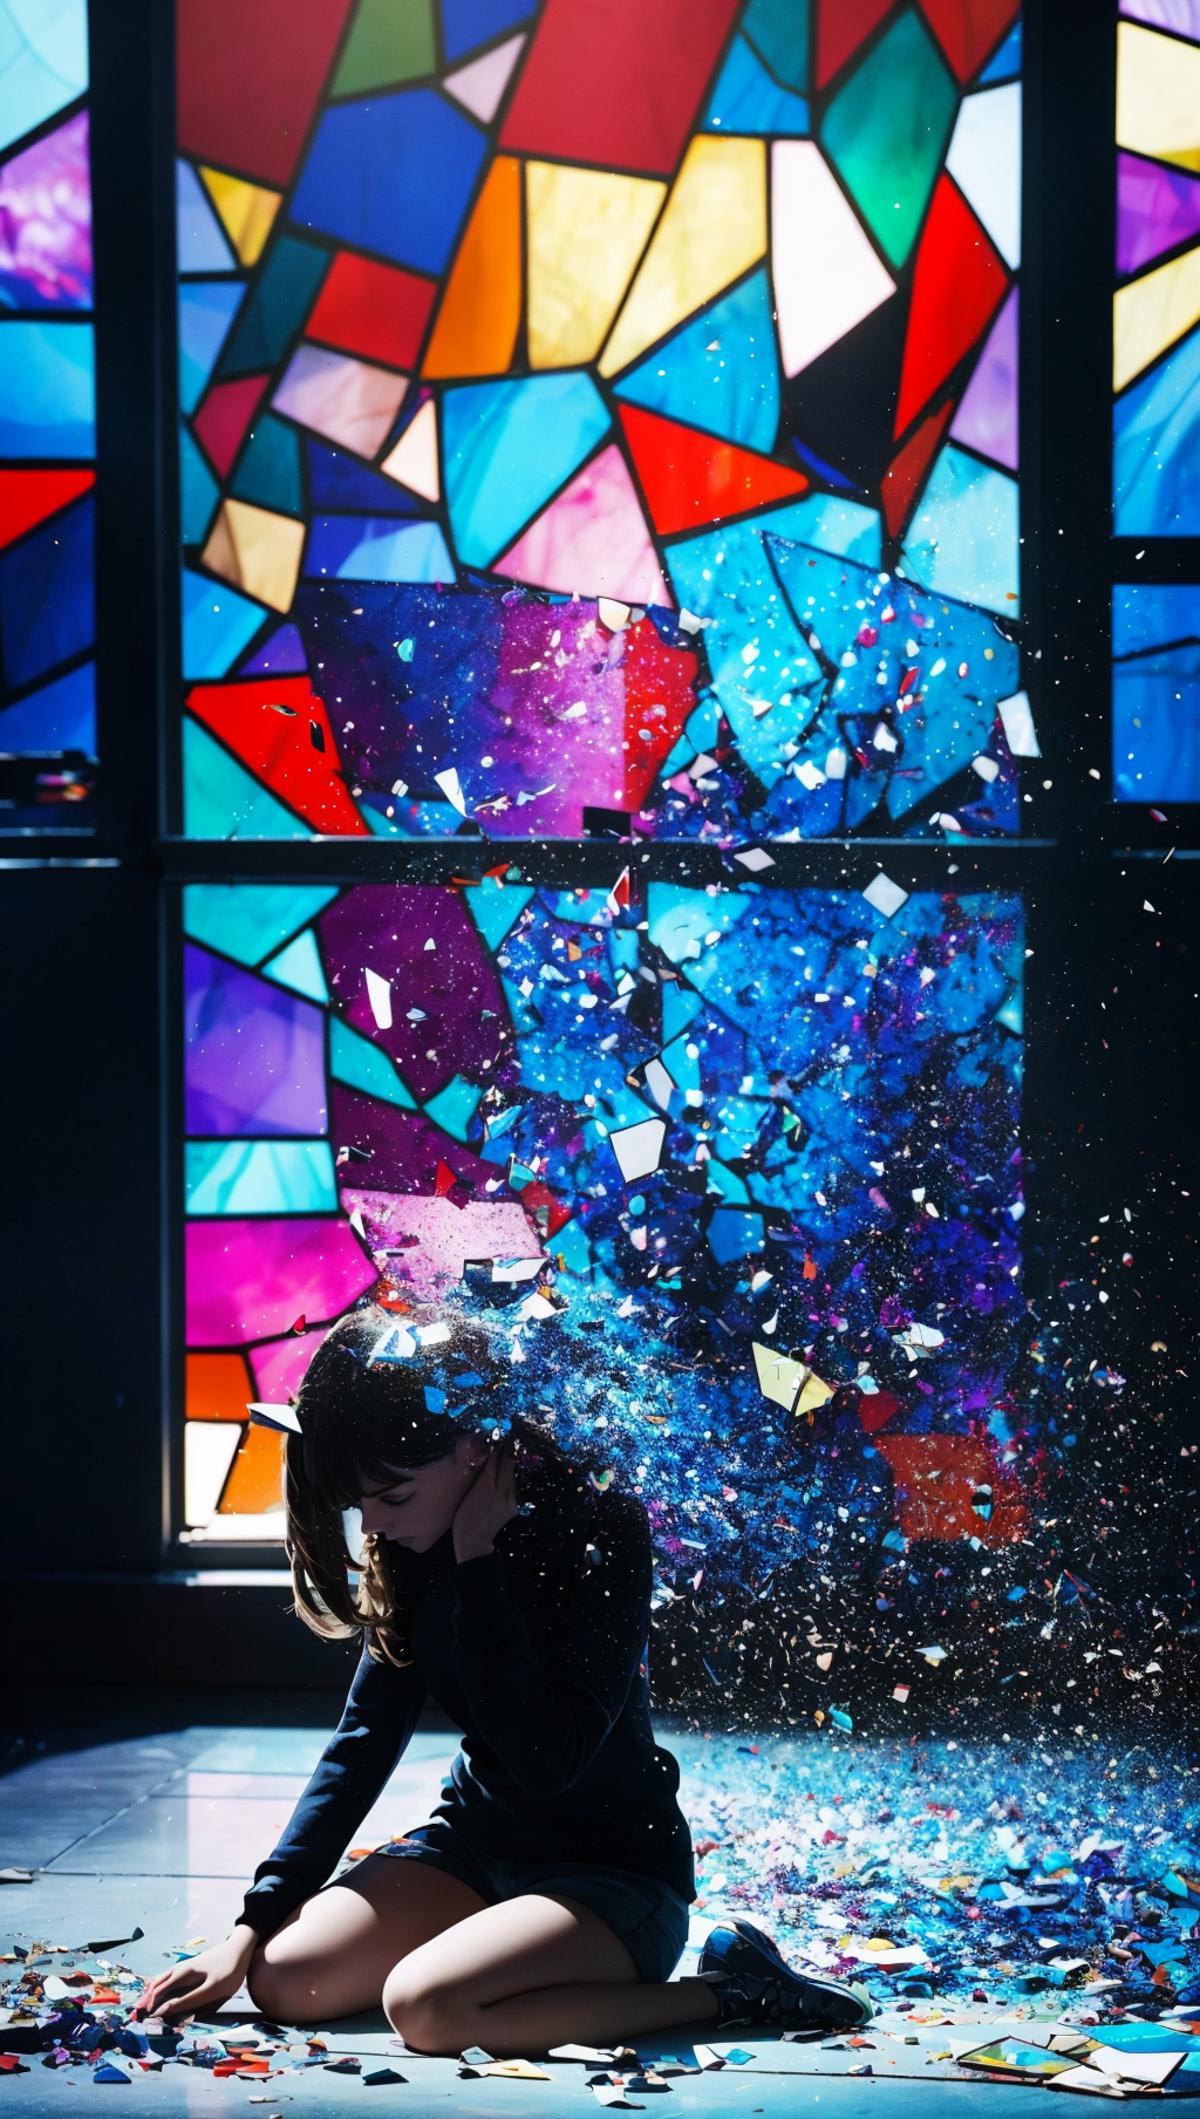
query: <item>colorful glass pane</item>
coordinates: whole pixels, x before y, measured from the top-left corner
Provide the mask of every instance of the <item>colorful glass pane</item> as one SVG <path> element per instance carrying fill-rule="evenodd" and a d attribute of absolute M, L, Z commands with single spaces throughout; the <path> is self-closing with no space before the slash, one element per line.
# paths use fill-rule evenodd
<path fill-rule="evenodd" d="M 1016 332 L 1020 202 L 1020 45 L 1017 0 L 819 5 L 772 0 L 420 0 L 399 10 L 375 0 L 179 0 L 180 288 L 187 832 L 215 836 L 547 837 L 868 834 L 995 836 L 1019 829 L 1019 784 L 1001 707 L 1016 692 L 1020 602 Z M 867 694 L 886 740 L 857 740 Z M 972 640 L 969 659 L 933 650 L 949 632 Z"/>
<path fill-rule="evenodd" d="M 93 495 L 95 453 L 93 291 L 86 0 L 0 0 L 0 831 L 87 830 L 94 822 L 96 723 L 94 668 Z"/>
<path fill-rule="evenodd" d="M 1113 526 L 1118 535 L 1178 536 L 1200 533 L 1200 164 L 1200 10 L 1189 0 L 1125 0 L 1117 33 L 1117 285 L 1114 302 L 1114 366 Z"/>
<path fill-rule="evenodd" d="M 1113 771 L 1115 799 L 1136 802 L 1200 802 L 1200 586 L 1119 584 L 1113 588 Z"/>
<path fill-rule="evenodd" d="M 191 1522 L 199 1536 L 244 1537 L 279 1531 L 279 1453 L 242 1430 L 250 1400 L 286 1401 L 327 1325 L 359 1297 L 433 1296 L 523 1260 L 527 1275 L 508 1321 L 532 1361 L 549 1342 L 562 1406 L 569 1410 L 589 1333 L 602 1326 L 614 1373 L 629 1356 L 637 1388 L 608 1410 L 631 1446 L 660 1530 L 704 1548 L 742 1540 L 749 1575 L 807 1549 L 829 1512 L 844 1507 L 868 1535 L 1002 1543 L 1023 1534 L 1045 1444 L 1036 1416 L 1010 1393 L 1021 1304 L 1019 1103 L 1023 924 L 1019 899 L 901 891 L 883 874 L 863 892 L 649 885 L 640 903 L 626 890 L 532 889 L 496 875 L 472 886 L 356 885 L 335 891 L 267 884 L 189 886 L 187 1318 Z M 803 1427 L 804 1481 L 771 1470 L 779 1422 Z M 304 994 L 276 983 L 283 957 L 306 967 Z M 726 1436 L 737 1429 L 742 1454 L 732 1483 Z"/>

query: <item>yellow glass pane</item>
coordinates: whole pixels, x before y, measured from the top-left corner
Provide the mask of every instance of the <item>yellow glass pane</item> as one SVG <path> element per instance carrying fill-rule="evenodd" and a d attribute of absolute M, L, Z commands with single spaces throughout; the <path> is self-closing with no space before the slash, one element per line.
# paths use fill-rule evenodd
<path fill-rule="evenodd" d="M 492 165 L 459 246 L 433 330 L 423 372 L 428 377 L 471 377 L 505 373 L 511 361 L 521 310 L 521 169 L 517 159 L 499 155 Z"/>
<path fill-rule="evenodd" d="M 249 1424 L 229 1475 L 218 1509 L 219 1514 L 256 1515 L 282 1506 L 282 1475 L 284 1436 L 255 1423 Z"/>
<path fill-rule="evenodd" d="M 259 259 L 279 208 L 282 194 L 220 171 L 201 166 L 200 174 L 218 215 L 242 265 L 253 266 Z"/>
<path fill-rule="evenodd" d="M 189 1420 L 245 1422 L 247 1405 L 254 1395 L 244 1359 L 240 1354 L 189 1353 L 186 1358 L 186 1415 Z"/>
<path fill-rule="evenodd" d="M 767 244 L 766 147 L 762 140 L 698 135 L 690 145 L 650 245 L 598 366 L 605 377 L 614 375 L 763 256 Z"/>
<path fill-rule="evenodd" d="M 1114 304 L 1114 389 L 1120 390 L 1195 324 L 1200 316 L 1200 248 L 1178 257 L 1117 291 Z"/>
<path fill-rule="evenodd" d="M 1200 171 L 1200 48 L 1127 21 L 1120 23 L 1118 37 L 1117 142 L 1121 148 Z"/>
<path fill-rule="evenodd" d="M 668 187 L 659 181 L 577 167 L 530 162 L 526 171 L 528 271 L 528 334 L 530 361 L 534 369 L 591 362 L 602 343 L 638 261 Z"/>
<path fill-rule="evenodd" d="M 305 524 L 245 502 L 225 500 L 202 556 L 210 570 L 244 590 L 246 594 L 278 611 L 290 610 L 303 551 Z"/>

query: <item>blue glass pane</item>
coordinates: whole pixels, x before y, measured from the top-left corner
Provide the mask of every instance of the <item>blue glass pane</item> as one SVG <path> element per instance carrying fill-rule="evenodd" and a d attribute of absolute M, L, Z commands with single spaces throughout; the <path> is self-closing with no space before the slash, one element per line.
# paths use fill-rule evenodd
<path fill-rule="evenodd" d="M 610 417 L 594 383 L 583 373 L 567 373 L 521 381 L 475 385 L 447 391 L 443 403 L 444 476 L 450 513 L 459 554 L 467 565 L 485 565 L 495 558 L 595 446 L 608 427 Z"/>
<path fill-rule="evenodd" d="M 999 613 L 1014 617 L 1018 613 L 1019 535 L 1018 494 L 1016 480 L 951 445 L 941 451 L 905 539 L 905 554 L 914 575 L 930 588 L 980 603 Z"/>
<path fill-rule="evenodd" d="M 384 1102 L 405 1108 L 416 1109 L 415 1100 L 404 1084 L 388 1054 L 335 1016 L 330 1023 L 330 1069 L 333 1078 Z"/>
<path fill-rule="evenodd" d="M 88 81 L 87 20 L 86 0 L 0 0 L 0 149 L 37 128 L 84 91 Z"/>
<path fill-rule="evenodd" d="M 265 614 L 262 608 L 226 585 L 187 571 L 183 579 L 183 658 L 185 679 L 211 679 L 227 674 L 260 625 Z"/>
<path fill-rule="evenodd" d="M 307 667 L 307 661 L 297 628 L 290 624 L 280 625 L 240 666 L 241 672 L 246 674 L 257 673 L 277 675 L 303 673 Z"/>
<path fill-rule="evenodd" d="M 10 320 L 0 325 L 0 456 L 18 459 L 89 459 L 94 452 L 94 400 L 93 333 L 90 323 Z"/>
<path fill-rule="evenodd" d="M 189 164 L 181 160 L 176 164 L 176 198 L 178 261 L 180 271 L 187 273 L 232 270 L 236 262 L 218 218 L 199 178 Z"/>
<path fill-rule="evenodd" d="M 37 753 L 76 749 L 95 757 L 96 746 L 95 671 L 90 660 L 27 695 L 24 699 L 0 712 L 0 751 Z"/>
<path fill-rule="evenodd" d="M 455 568 L 440 527 L 436 522 L 412 522 L 399 527 L 393 522 L 351 517 L 319 517 L 313 520 L 305 553 L 304 568 L 305 575 L 380 582 L 436 582 L 452 580 Z"/>
<path fill-rule="evenodd" d="M 190 1141 L 187 1145 L 186 1168 L 187 1212 L 193 1215 L 307 1213 L 335 1211 L 337 1202 L 332 1149 L 327 1141 Z"/>
<path fill-rule="evenodd" d="M 993 58 L 984 69 L 981 78 L 982 83 L 989 85 L 1016 78 L 1020 75 L 1022 60 L 1022 26 L 1018 21 L 1008 33 Z"/>
<path fill-rule="evenodd" d="M 311 931 L 306 931 L 262 967 L 264 974 L 311 999 L 328 1002 L 329 994 L 316 942 Z"/>
<path fill-rule="evenodd" d="M 243 289 L 236 281 L 188 282 L 179 293 L 179 378 L 180 400 L 184 412 L 192 412 L 198 405 L 241 301 Z"/>
<path fill-rule="evenodd" d="M 479 45 L 491 42 L 528 19 L 533 11 L 532 0 L 443 0 L 441 5 L 444 47 L 448 61 L 455 62 Z"/>
<path fill-rule="evenodd" d="M 253 892 L 241 891 L 225 883 L 189 885 L 185 899 L 186 931 L 190 937 L 248 966 L 256 966 L 276 952 L 333 900 L 337 890 L 289 885 L 260 885 Z"/>
<path fill-rule="evenodd" d="M 618 396 L 686 425 L 691 425 L 764 453 L 773 449 L 779 422 L 779 373 L 770 284 L 766 271 L 756 271 L 731 293 L 702 310 L 646 360 L 630 370 L 616 386 Z"/>
<path fill-rule="evenodd" d="M 438 272 L 446 262 L 472 192 L 485 147 L 485 135 L 467 114 L 433 89 L 419 87 L 327 109 L 300 176 L 290 209 L 294 221 L 423 272 Z"/>
<path fill-rule="evenodd" d="M 465 1144 L 469 1123 L 480 1103 L 482 1089 L 457 1074 L 446 1086 L 425 1102 L 424 1108 L 426 1116 L 454 1138 Z"/>
<path fill-rule="evenodd" d="M 1114 529 L 1119 535 L 1200 534 L 1200 329 L 1195 330 L 1115 402 L 1114 413 Z"/>
<path fill-rule="evenodd" d="M 1113 588 L 1113 767 L 1115 800 L 1146 802 L 1194 802 L 1200 800 L 1200 586 L 1120 584 Z"/>
<path fill-rule="evenodd" d="M 804 136 L 809 132 L 809 111 L 806 99 L 778 85 L 744 36 L 734 41 L 704 116 L 703 129 L 744 135 L 769 134 Z"/>
<path fill-rule="evenodd" d="M 94 633 L 93 535 L 94 505 L 90 494 L 0 556 L 0 635 L 5 675 L 11 687 L 24 686 L 91 646 Z"/>
<path fill-rule="evenodd" d="M 421 502 L 414 494 L 345 453 L 322 443 L 309 441 L 306 451 L 310 495 L 314 509 L 324 511 L 352 510 L 356 512 L 378 515 L 410 516 L 420 512 Z"/>
<path fill-rule="evenodd" d="M 219 489 L 211 471 L 187 427 L 180 426 L 181 531 L 184 544 L 200 544 L 206 539 L 219 498 Z"/>

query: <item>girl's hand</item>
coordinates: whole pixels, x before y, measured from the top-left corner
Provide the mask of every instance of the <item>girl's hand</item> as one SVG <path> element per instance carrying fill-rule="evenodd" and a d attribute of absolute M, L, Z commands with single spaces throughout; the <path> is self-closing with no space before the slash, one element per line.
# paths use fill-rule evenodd
<path fill-rule="evenodd" d="M 241 1986 L 259 1938 L 244 1929 L 169 1969 L 149 1982 L 133 2006 L 132 2017 L 153 2016 L 171 2025 L 199 2013 L 207 2014 L 221 2007 Z"/>
<path fill-rule="evenodd" d="M 492 1551 L 495 1535 L 519 1512 L 515 1483 L 515 1448 L 511 1437 L 490 1446 L 488 1456 L 456 1510 L 451 1526 L 456 1561 L 479 1556 Z"/>

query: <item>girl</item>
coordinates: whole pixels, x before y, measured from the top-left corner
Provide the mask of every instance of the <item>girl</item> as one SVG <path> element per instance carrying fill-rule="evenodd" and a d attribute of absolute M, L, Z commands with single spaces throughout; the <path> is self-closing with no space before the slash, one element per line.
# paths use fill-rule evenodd
<path fill-rule="evenodd" d="M 769 1938 L 743 1920 L 709 1932 L 698 1976 L 667 1983 L 685 1945 L 695 1881 L 689 1828 L 677 1801 L 679 1765 L 651 1733 L 647 1663 L 652 1565 L 647 1511 L 634 1493 L 598 1486 L 539 1423 L 514 1412 L 501 1439 L 498 1395 L 519 1381 L 482 1322 L 421 1306 L 398 1317 L 369 1303 L 347 1313 L 322 1340 L 297 1393 L 286 1451 L 286 1538 L 298 1614 L 317 1633 L 364 1644 L 341 1720 L 277 1845 L 259 1866 L 229 1938 L 150 1981 L 134 2011 L 172 2021 L 219 2008 L 245 1980 L 255 2007 L 272 2020 L 308 2024 L 381 2006 L 410 2048 L 438 2055 L 480 2044 L 496 2057 L 534 2054 L 569 2040 L 610 2045 L 668 2025 L 778 2023 L 820 2031 L 860 2024 L 871 2013 L 862 1991 L 791 1972 Z M 461 1728 L 464 1736 L 431 1819 L 326 1881 L 404 1752 L 428 1693 Z M 342 1511 L 361 1509 L 363 1555 L 351 1558 Z"/>

